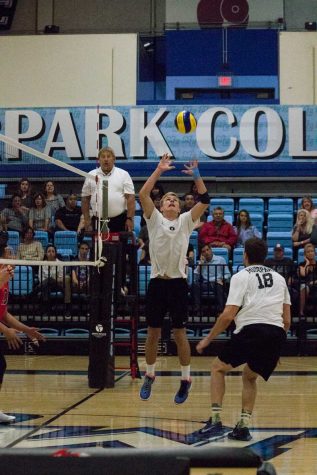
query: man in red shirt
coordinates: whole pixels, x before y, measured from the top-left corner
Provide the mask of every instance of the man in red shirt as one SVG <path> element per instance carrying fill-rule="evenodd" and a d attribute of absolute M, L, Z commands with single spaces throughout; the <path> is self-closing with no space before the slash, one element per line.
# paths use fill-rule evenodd
<path fill-rule="evenodd" d="M 199 240 L 202 245 L 211 244 L 211 247 L 222 247 L 227 248 L 229 252 L 233 249 L 237 241 L 237 235 L 232 225 L 224 220 L 224 211 L 221 207 L 217 207 L 212 210 L 213 219 L 212 221 L 204 223 L 199 233 Z"/>
<path fill-rule="evenodd" d="M 37 345 L 39 340 L 45 341 L 45 339 L 43 335 L 37 331 L 37 329 L 33 327 L 29 327 L 20 322 L 12 315 L 8 312 L 7 307 L 9 292 L 9 280 L 13 277 L 14 271 L 13 267 L 9 265 L 0 264 L 0 331 L 7 340 L 9 349 L 17 350 L 23 343 L 19 335 L 19 331 L 24 333 Z M 1 387 L 6 368 L 6 361 L 4 355 L 0 352 L 0 390 Z M 15 417 L 7 415 L 0 411 L 0 424 L 7 424 L 15 422 Z M 5 258 L 5 252 L 6 246 L 1 244 L 0 249 L 0 258 Z"/>

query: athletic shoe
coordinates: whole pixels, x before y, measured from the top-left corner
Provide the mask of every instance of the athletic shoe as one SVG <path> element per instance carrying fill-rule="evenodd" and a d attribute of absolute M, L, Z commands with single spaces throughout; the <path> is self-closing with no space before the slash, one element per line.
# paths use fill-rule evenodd
<path fill-rule="evenodd" d="M 0 412 L 0 424 L 7 424 L 14 423 L 16 419 L 14 416 L 10 416 L 5 414 L 2 412 Z"/>
<path fill-rule="evenodd" d="M 147 400 L 150 398 L 151 394 L 152 384 L 154 383 L 155 377 L 156 376 L 150 377 L 152 376 L 145 375 L 144 381 L 140 391 L 140 398 L 143 400 Z"/>
<path fill-rule="evenodd" d="M 232 432 L 228 433 L 228 438 L 232 440 L 248 441 L 252 439 L 252 437 L 249 431 L 248 427 L 239 427 L 238 423 L 233 430 Z"/>
<path fill-rule="evenodd" d="M 213 423 L 211 418 L 209 418 L 204 427 L 198 431 L 198 436 L 203 437 L 208 437 L 213 436 L 222 435 L 224 431 L 222 424 L 222 422 L 220 421 Z"/>
<path fill-rule="evenodd" d="M 181 404 L 183 403 L 187 400 L 191 386 L 192 383 L 191 380 L 181 380 L 180 387 L 178 391 L 175 396 L 174 401 L 177 404 Z"/>

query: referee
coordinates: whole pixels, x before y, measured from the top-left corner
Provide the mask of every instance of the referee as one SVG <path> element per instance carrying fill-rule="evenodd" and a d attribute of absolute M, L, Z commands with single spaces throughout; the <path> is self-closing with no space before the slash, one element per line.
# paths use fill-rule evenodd
<path fill-rule="evenodd" d="M 240 365 L 246 363 L 242 375 L 243 388 L 242 393 L 242 410 L 240 419 L 233 431 L 228 434 L 229 439 L 248 441 L 252 438 L 249 429 L 250 421 L 256 398 L 256 381 L 259 375 L 267 381 L 277 365 L 280 356 L 281 348 L 286 339 L 286 335 L 290 325 L 290 298 L 285 279 L 279 274 L 263 264 L 267 253 L 267 244 L 259 238 L 251 238 L 245 242 L 244 257 L 245 268 L 233 276 L 231 280 L 229 294 L 225 308 L 208 335 L 198 343 L 196 350 L 200 353 L 221 333 L 234 321 L 236 326 L 231 339 L 212 364 L 211 371 L 211 416 L 204 427 L 198 431 L 198 436 L 205 437 L 219 435 L 224 432 L 221 420 L 222 403 L 225 392 L 225 376 L 227 372 Z"/>
<path fill-rule="evenodd" d="M 100 184 L 106 179 L 108 180 L 108 216 L 110 219 L 108 225 L 110 232 L 132 232 L 134 228 L 135 202 L 135 194 L 133 182 L 128 172 L 115 166 L 116 157 L 111 147 L 104 147 L 99 151 L 98 158 L 100 167 L 89 172 L 90 176 L 97 177 Z M 90 205 L 94 219 L 93 221 L 97 221 L 97 218 L 102 216 L 102 187 L 93 180 L 86 178 L 82 190 L 82 212 L 84 216 L 85 224 L 85 231 L 92 231 L 90 212 Z"/>

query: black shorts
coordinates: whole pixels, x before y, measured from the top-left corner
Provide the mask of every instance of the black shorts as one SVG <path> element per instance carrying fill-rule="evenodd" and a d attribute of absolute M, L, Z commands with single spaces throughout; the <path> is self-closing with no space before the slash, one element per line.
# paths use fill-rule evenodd
<path fill-rule="evenodd" d="M 172 324 L 172 328 L 184 328 L 187 323 L 188 291 L 188 285 L 185 278 L 165 279 L 155 278 L 150 280 L 146 300 L 146 317 L 147 325 L 154 328 L 161 328 L 163 325 L 163 321 L 166 314 L 168 311 Z"/>
<path fill-rule="evenodd" d="M 262 324 L 254 324 L 245 326 L 238 334 L 233 334 L 232 338 L 226 345 L 223 350 L 218 356 L 221 361 L 234 367 L 247 363 L 251 370 L 260 375 L 267 381 L 277 365 L 280 355 L 282 346 L 286 339 L 286 333 L 283 328 L 278 327 L 274 325 Z"/>

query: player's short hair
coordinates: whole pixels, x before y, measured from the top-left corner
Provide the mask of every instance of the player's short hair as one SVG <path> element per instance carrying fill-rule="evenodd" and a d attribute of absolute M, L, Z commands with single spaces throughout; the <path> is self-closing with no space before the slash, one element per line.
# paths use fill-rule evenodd
<path fill-rule="evenodd" d="M 244 249 L 244 250 L 248 258 L 249 264 L 263 264 L 267 255 L 267 246 L 266 242 L 261 239 L 254 237 L 249 239 L 245 242 Z"/>
<path fill-rule="evenodd" d="M 172 196 L 176 198 L 180 206 L 181 204 L 180 200 L 176 193 L 172 192 L 168 192 L 166 193 L 162 196 L 162 197 L 160 201 L 160 206 L 162 206 L 163 202 L 168 196 Z"/>

